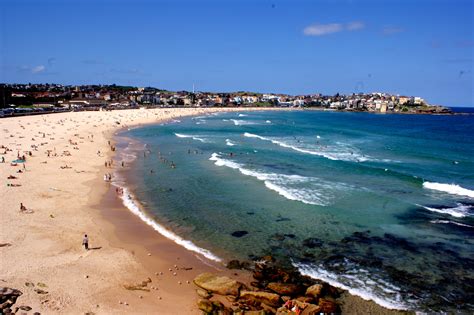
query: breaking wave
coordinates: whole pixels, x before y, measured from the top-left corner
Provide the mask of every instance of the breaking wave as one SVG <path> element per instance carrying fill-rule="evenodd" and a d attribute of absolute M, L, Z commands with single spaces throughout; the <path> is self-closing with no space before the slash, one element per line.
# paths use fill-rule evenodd
<path fill-rule="evenodd" d="M 229 139 L 226 139 L 226 145 L 229 146 L 235 146 L 236 144 Z"/>
<path fill-rule="evenodd" d="M 237 170 L 244 175 L 253 177 L 263 182 L 267 188 L 276 192 L 287 199 L 313 205 L 328 206 L 335 197 L 334 190 L 337 189 L 341 190 L 348 187 L 342 184 L 326 182 L 314 177 L 307 177 L 296 175 L 290 175 L 271 173 L 267 173 L 246 169 L 240 164 L 233 161 L 222 158 L 218 153 L 213 153 L 209 160 L 214 161 L 216 166 L 223 166 Z"/>
<path fill-rule="evenodd" d="M 452 224 L 464 227 L 473 228 L 474 228 L 474 226 L 453 221 L 447 220 L 432 220 L 431 223 L 436 224 Z"/>
<path fill-rule="evenodd" d="M 347 290 L 350 294 L 358 296 L 366 300 L 371 300 L 380 305 L 389 309 L 406 310 L 410 308 L 410 305 L 406 303 L 406 299 L 402 297 L 400 288 L 382 279 L 378 279 L 368 271 L 354 266 L 343 273 L 337 274 L 327 270 L 322 266 L 309 265 L 300 263 L 293 263 L 293 266 L 297 268 L 301 274 L 312 278 L 324 281 L 335 287 Z"/>
<path fill-rule="evenodd" d="M 358 150 L 353 148 L 349 148 L 342 146 L 336 147 L 332 146 L 330 147 L 326 146 L 323 150 L 319 151 L 313 150 L 315 149 L 304 148 L 282 141 L 274 139 L 263 137 L 262 136 L 246 132 L 244 133 L 244 137 L 255 138 L 265 141 L 269 141 L 284 148 L 288 148 L 301 153 L 309 154 L 324 157 L 331 160 L 336 160 L 357 162 L 374 161 L 374 160 L 368 157 L 357 152 Z"/>
<path fill-rule="evenodd" d="M 455 184 L 448 184 L 433 182 L 428 182 L 428 181 L 423 183 L 423 187 L 429 189 L 444 192 L 455 195 L 466 196 L 472 198 L 474 198 L 474 191 L 472 190 L 467 189 Z"/>
<path fill-rule="evenodd" d="M 471 216 L 470 209 L 471 211 L 473 207 L 469 205 L 465 205 L 461 203 L 457 203 L 456 207 L 439 208 L 424 206 L 420 206 L 429 211 L 435 212 L 443 214 L 447 214 L 453 216 L 453 217 L 462 218 L 467 216 Z"/>
<path fill-rule="evenodd" d="M 238 126 L 247 125 L 253 125 L 257 124 L 257 123 L 250 121 L 244 120 L 230 119 L 234 124 L 234 125 Z"/>
<path fill-rule="evenodd" d="M 204 143 L 208 141 L 204 139 L 194 135 L 187 135 L 183 134 L 175 133 L 176 136 L 180 138 L 193 138 L 191 139 L 196 140 Z"/>

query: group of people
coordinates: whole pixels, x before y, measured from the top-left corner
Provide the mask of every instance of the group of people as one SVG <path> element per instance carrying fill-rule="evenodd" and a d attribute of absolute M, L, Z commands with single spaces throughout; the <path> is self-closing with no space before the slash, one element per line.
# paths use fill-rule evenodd
<path fill-rule="evenodd" d="M 106 181 L 110 182 L 112 179 L 112 174 L 108 173 L 104 174 L 104 181 Z"/>
<path fill-rule="evenodd" d="M 113 164 L 113 160 L 109 160 L 111 161 L 106 161 L 104 162 L 104 166 L 107 168 L 111 168 Z"/>
<path fill-rule="evenodd" d="M 167 160 L 167 159 L 162 156 L 161 152 L 158 152 L 158 154 L 159 158 L 162 163 L 167 164 L 173 169 L 177 168 L 176 167 L 176 164 L 172 161 Z"/>
<path fill-rule="evenodd" d="M 123 188 L 121 187 L 117 187 L 116 190 L 116 192 L 118 196 L 122 196 L 123 194 Z"/>

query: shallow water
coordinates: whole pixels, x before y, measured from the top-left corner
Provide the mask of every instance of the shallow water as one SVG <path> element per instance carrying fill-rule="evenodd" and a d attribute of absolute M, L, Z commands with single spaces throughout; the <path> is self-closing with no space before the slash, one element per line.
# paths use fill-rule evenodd
<path fill-rule="evenodd" d="M 297 266 L 302 273 L 324 280 L 388 307 L 433 311 L 447 310 L 472 311 L 474 286 L 474 160 L 474 116 L 379 115 L 359 113 L 307 112 L 262 112 L 216 114 L 191 118 L 182 121 L 130 130 L 123 134 L 145 144 L 145 149 L 127 150 L 137 157 L 128 173 L 132 194 L 166 231 L 189 249 L 199 251 L 212 259 L 246 259 L 267 254 L 278 257 L 283 263 Z"/>

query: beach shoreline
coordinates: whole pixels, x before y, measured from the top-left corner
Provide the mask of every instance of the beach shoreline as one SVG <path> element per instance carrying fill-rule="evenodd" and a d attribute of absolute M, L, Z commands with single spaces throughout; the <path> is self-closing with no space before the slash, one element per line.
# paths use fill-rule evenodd
<path fill-rule="evenodd" d="M 179 247 L 179 256 L 197 260 L 184 249 L 166 239 L 156 241 L 161 236 L 154 232 L 156 243 L 149 246 L 159 248 L 154 256 L 148 256 L 144 241 L 126 246 L 130 232 L 123 233 L 107 221 L 101 212 L 104 208 L 121 210 L 127 219 L 137 224 L 136 231 L 147 231 L 147 227 L 120 204 L 111 199 L 108 184 L 103 182 L 103 174 L 111 171 L 103 165 L 113 154 L 109 149 L 113 134 L 122 128 L 137 127 L 147 124 L 160 123 L 185 116 L 204 114 L 217 111 L 239 111 L 243 109 L 158 109 L 154 110 L 132 110 L 112 112 L 71 112 L 52 115 L 41 115 L 5 118 L 0 121 L 3 136 L 0 144 L 9 149 L 3 156 L 7 162 L 0 164 L 0 175 L 5 179 L 0 191 L 3 196 L 7 196 L 1 206 L 1 228 L 0 237 L 2 262 L 0 268 L 2 286 L 19 289 L 22 293 L 15 305 L 26 305 L 41 313 L 82 313 L 86 312 L 103 313 L 145 313 L 159 309 L 161 314 L 172 314 L 184 308 L 191 313 L 196 313 L 194 291 L 191 273 L 168 271 L 178 264 L 175 257 L 158 264 L 160 254 L 168 245 L 167 254 Z M 152 278 L 150 292 L 124 290 L 124 285 L 143 281 Z M 155 262 L 149 264 L 155 272 L 170 273 L 169 279 L 160 279 L 141 266 L 148 260 Z M 89 234 L 91 250 L 85 251 L 80 244 L 84 234 Z M 9 164 L 21 155 L 26 155 L 26 163 Z M 210 265 L 202 263 L 203 270 L 209 270 Z M 201 269 L 193 266 L 193 275 Z M 24 205 L 26 211 L 20 211 L 20 203 Z M 10 175 L 16 179 L 7 179 Z"/>
<path fill-rule="evenodd" d="M 161 314 L 175 314 L 183 311 L 187 314 L 197 314 L 195 287 L 192 283 L 193 277 L 202 272 L 213 272 L 234 277 L 245 283 L 250 281 L 250 272 L 229 270 L 222 265 L 205 259 L 159 234 L 127 209 L 117 196 L 114 186 L 103 181 L 102 174 L 115 171 L 104 166 L 104 162 L 114 158 L 117 153 L 109 149 L 114 145 L 114 135 L 124 128 L 133 128 L 151 124 L 161 123 L 184 116 L 203 114 L 218 111 L 249 111 L 249 108 L 227 109 L 179 109 L 137 110 L 110 112 L 84 112 L 59 114 L 45 117 L 31 116 L 2 119 L 0 125 L 6 135 L 0 143 L 13 149 L 4 155 L 10 163 L 15 157 L 18 151 L 33 151 L 32 157 L 27 157 L 26 171 L 18 175 L 20 186 L 1 186 L 2 196 L 9 196 L 2 206 L 1 224 L 5 226 L 0 235 L 0 243 L 9 244 L 0 248 L 2 257 L 1 272 L 4 286 L 18 289 L 23 292 L 16 305 L 26 305 L 41 313 L 147 313 L 159 310 Z M 5 178 L 22 168 L 5 163 L 1 165 L 0 174 Z M 124 286 L 143 282 L 149 277 L 151 281 L 144 290 L 126 290 Z M 91 250 L 85 251 L 81 246 L 81 240 L 84 233 L 89 234 Z M 30 212 L 17 211 L 21 201 Z M 357 303 L 371 303 L 355 297 Z"/>

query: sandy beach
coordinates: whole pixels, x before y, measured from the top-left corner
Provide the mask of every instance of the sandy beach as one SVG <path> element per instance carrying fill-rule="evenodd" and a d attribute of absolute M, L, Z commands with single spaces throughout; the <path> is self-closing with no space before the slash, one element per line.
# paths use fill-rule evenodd
<path fill-rule="evenodd" d="M 16 306 L 26 305 L 32 308 L 31 312 L 49 313 L 157 313 L 164 314 L 199 313 L 195 305 L 196 295 L 192 280 L 200 272 L 221 270 L 222 266 L 210 262 L 188 251 L 157 233 L 124 207 L 115 192 L 115 187 L 103 180 L 103 173 L 113 173 L 113 169 L 105 168 L 105 161 L 112 159 L 111 142 L 113 134 L 121 128 L 160 122 L 186 115 L 192 115 L 218 111 L 223 109 L 158 109 L 154 110 L 134 110 L 99 112 L 80 112 L 7 118 L 0 120 L 1 137 L 0 146 L 7 147 L 0 150 L 6 162 L 0 164 L 2 205 L 1 214 L 0 249 L 1 253 L 0 276 L 1 286 L 14 288 L 24 292 L 17 301 Z M 149 291 L 127 290 L 123 286 L 138 284 L 148 279 L 152 281 L 146 286 Z M 88 234 L 90 250 L 86 251 L 82 246 L 83 234 Z M 26 163 L 11 163 L 24 155 Z"/>

